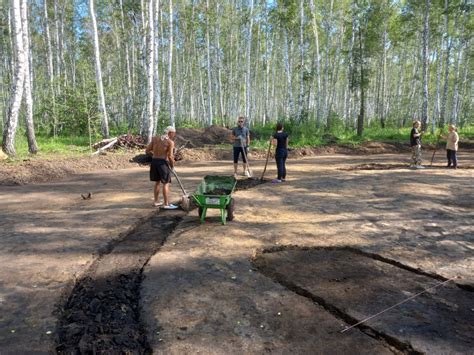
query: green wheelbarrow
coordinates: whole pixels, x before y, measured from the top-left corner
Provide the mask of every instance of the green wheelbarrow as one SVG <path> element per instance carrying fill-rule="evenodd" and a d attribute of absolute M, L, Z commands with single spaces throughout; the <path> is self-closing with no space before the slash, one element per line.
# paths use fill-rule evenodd
<path fill-rule="evenodd" d="M 231 197 L 236 185 L 237 180 L 232 176 L 206 175 L 198 186 L 196 191 L 192 196 L 196 202 L 201 223 L 203 223 L 206 217 L 207 209 L 211 208 L 220 210 L 222 224 L 224 224 L 228 221 L 232 221 L 234 216 L 234 199 Z"/>

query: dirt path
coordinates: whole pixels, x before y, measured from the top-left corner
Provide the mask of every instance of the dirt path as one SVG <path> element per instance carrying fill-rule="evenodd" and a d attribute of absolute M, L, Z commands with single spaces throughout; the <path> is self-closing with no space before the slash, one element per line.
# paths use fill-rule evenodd
<path fill-rule="evenodd" d="M 252 267 L 251 258 L 257 250 L 277 245 L 328 246 L 350 245 L 447 278 L 458 274 L 464 278 L 458 282 L 474 287 L 473 233 L 473 170 L 450 171 L 442 169 L 419 171 L 404 169 L 368 171 L 346 171 L 338 169 L 367 162 L 361 156 L 324 156 L 289 162 L 290 180 L 284 185 L 267 185 L 236 193 L 236 220 L 223 227 L 219 224 L 217 215 L 210 214 L 207 224 L 199 225 L 196 210 L 186 216 L 146 268 L 142 294 L 143 319 L 146 323 L 149 344 L 158 352 L 204 351 L 209 348 L 229 352 L 249 351 L 257 352 L 287 349 L 306 350 L 319 346 L 322 352 L 331 349 L 336 339 L 340 344 L 340 350 L 357 349 L 358 344 L 368 352 L 379 353 L 393 350 L 390 344 L 357 330 L 343 341 L 335 335 L 344 322 L 326 310 L 265 276 Z M 32 351 L 45 353 L 53 349 L 58 315 L 53 315 L 56 306 L 68 299 L 76 278 L 91 266 L 99 255 L 106 254 L 141 219 L 154 214 L 146 167 L 112 171 L 102 171 L 73 177 L 59 182 L 25 186 L 0 186 L 0 265 L 0 350 L 1 354 Z M 228 173 L 232 167 L 228 162 L 192 162 L 177 168 L 188 190 L 192 190 L 206 173 Z M 371 163 L 401 162 L 405 156 L 370 156 Z M 181 195 L 175 185 L 172 198 L 177 201 Z M 461 155 L 461 161 L 474 163 L 472 157 Z M 79 194 L 92 193 L 91 200 L 83 200 Z M 261 170 L 262 161 L 252 165 L 255 171 Z"/>

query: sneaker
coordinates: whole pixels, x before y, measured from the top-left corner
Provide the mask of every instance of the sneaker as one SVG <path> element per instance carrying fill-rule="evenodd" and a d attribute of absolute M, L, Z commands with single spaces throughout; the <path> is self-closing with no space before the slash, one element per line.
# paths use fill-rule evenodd
<path fill-rule="evenodd" d="M 159 207 L 163 205 L 163 202 L 156 202 L 152 205 L 154 205 L 154 207 Z"/>
<path fill-rule="evenodd" d="M 425 167 L 421 165 L 416 165 L 415 168 L 418 169 L 425 169 Z"/>
<path fill-rule="evenodd" d="M 249 172 L 250 171 L 245 171 L 244 176 L 249 177 L 250 179 L 251 176 Z"/>
<path fill-rule="evenodd" d="M 287 180 L 283 178 L 282 177 L 281 182 L 285 182 Z"/>
<path fill-rule="evenodd" d="M 283 181 L 279 179 L 274 179 L 273 178 L 272 183 L 280 183 Z"/>
<path fill-rule="evenodd" d="M 173 204 L 168 204 L 170 205 L 166 205 L 162 207 L 163 209 L 170 210 L 178 209 L 178 206 L 177 206 Z"/>
<path fill-rule="evenodd" d="M 235 173 L 233 175 L 236 180 L 238 176 L 238 175 L 239 174 Z"/>

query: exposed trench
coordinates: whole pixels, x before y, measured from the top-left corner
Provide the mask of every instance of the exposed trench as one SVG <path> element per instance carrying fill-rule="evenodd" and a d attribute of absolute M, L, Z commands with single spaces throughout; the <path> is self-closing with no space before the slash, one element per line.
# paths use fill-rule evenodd
<path fill-rule="evenodd" d="M 363 164 L 353 165 L 349 167 L 339 168 L 338 170 L 346 171 L 369 170 L 387 170 L 404 169 L 408 169 L 410 168 L 409 164 L 401 164 L 379 163 L 369 163 Z M 430 169 L 441 169 L 450 171 L 453 169 L 449 169 L 444 165 L 425 165 L 425 168 Z M 474 169 L 474 165 L 459 165 L 456 169 L 467 169 L 469 170 Z"/>
<path fill-rule="evenodd" d="M 425 276 L 439 280 L 446 281 L 447 279 L 441 276 L 422 271 L 381 256 L 377 254 L 369 253 L 350 247 L 302 247 L 295 245 L 288 245 L 286 246 L 277 246 L 257 251 L 254 256 L 250 260 L 254 268 L 264 275 L 270 278 L 275 282 L 280 284 L 293 292 L 314 302 L 339 319 L 350 325 L 358 323 L 360 319 L 355 318 L 324 297 L 313 293 L 295 283 L 291 278 L 272 269 L 265 261 L 265 254 L 269 254 L 295 250 L 301 251 L 322 250 L 332 250 L 347 251 L 353 253 L 392 265 L 419 275 Z M 421 354 L 424 353 L 414 349 L 412 345 L 385 332 L 374 328 L 366 324 L 361 324 L 356 327 L 369 336 L 383 342 L 396 351 L 407 354 Z M 472 288 L 464 285 L 455 284 L 461 289 L 473 292 Z"/>
<path fill-rule="evenodd" d="M 140 318 L 140 291 L 144 268 L 150 259 L 166 241 L 187 213 L 181 210 L 163 212 L 157 211 L 142 219 L 124 236 L 113 241 L 98 251 L 98 257 L 86 271 L 65 291 L 56 307 L 55 314 L 58 318 L 55 341 L 55 351 L 59 354 L 102 353 L 128 353 L 151 354 L 151 349 L 146 337 L 146 332 Z M 255 179 L 244 179 L 237 182 L 236 190 L 242 190 L 254 187 L 265 182 Z"/>

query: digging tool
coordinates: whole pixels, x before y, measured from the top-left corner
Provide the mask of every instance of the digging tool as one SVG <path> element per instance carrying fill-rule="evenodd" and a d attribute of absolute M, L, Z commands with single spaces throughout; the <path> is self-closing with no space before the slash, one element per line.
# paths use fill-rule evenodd
<path fill-rule="evenodd" d="M 240 138 L 241 142 L 241 144 L 243 155 L 245 159 L 247 168 L 247 171 L 249 175 L 249 178 L 253 177 L 253 175 L 250 169 L 250 167 L 247 155 L 244 146 L 245 148 L 245 142 L 243 138 Z"/>
<path fill-rule="evenodd" d="M 189 211 L 190 207 L 190 197 L 188 193 L 187 193 L 178 176 L 174 168 L 170 168 L 171 171 L 178 182 L 179 185 L 183 193 L 183 195 L 181 201 L 181 206 L 184 211 Z"/>
<path fill-rule="evenodd" d="M 267 152 L 265 165 L 260 179 L 262 182 L 264 179 L 264 175 L 266 171 L 267 166 L 270 154 L 272 143 L 272 137 L 269 142 L 269 146 Z"/>
<path fill-rule="evenodd" d="M 432 166 L 434 159 L 435 154 L 438 149 L 439 142 L 441 137 L 441 135 L 443 131 L 444 130 L 440 129 L 440 132 L 439 132 L 435 146 L 435 147 L 431 160 L 430 167 Z"/>

